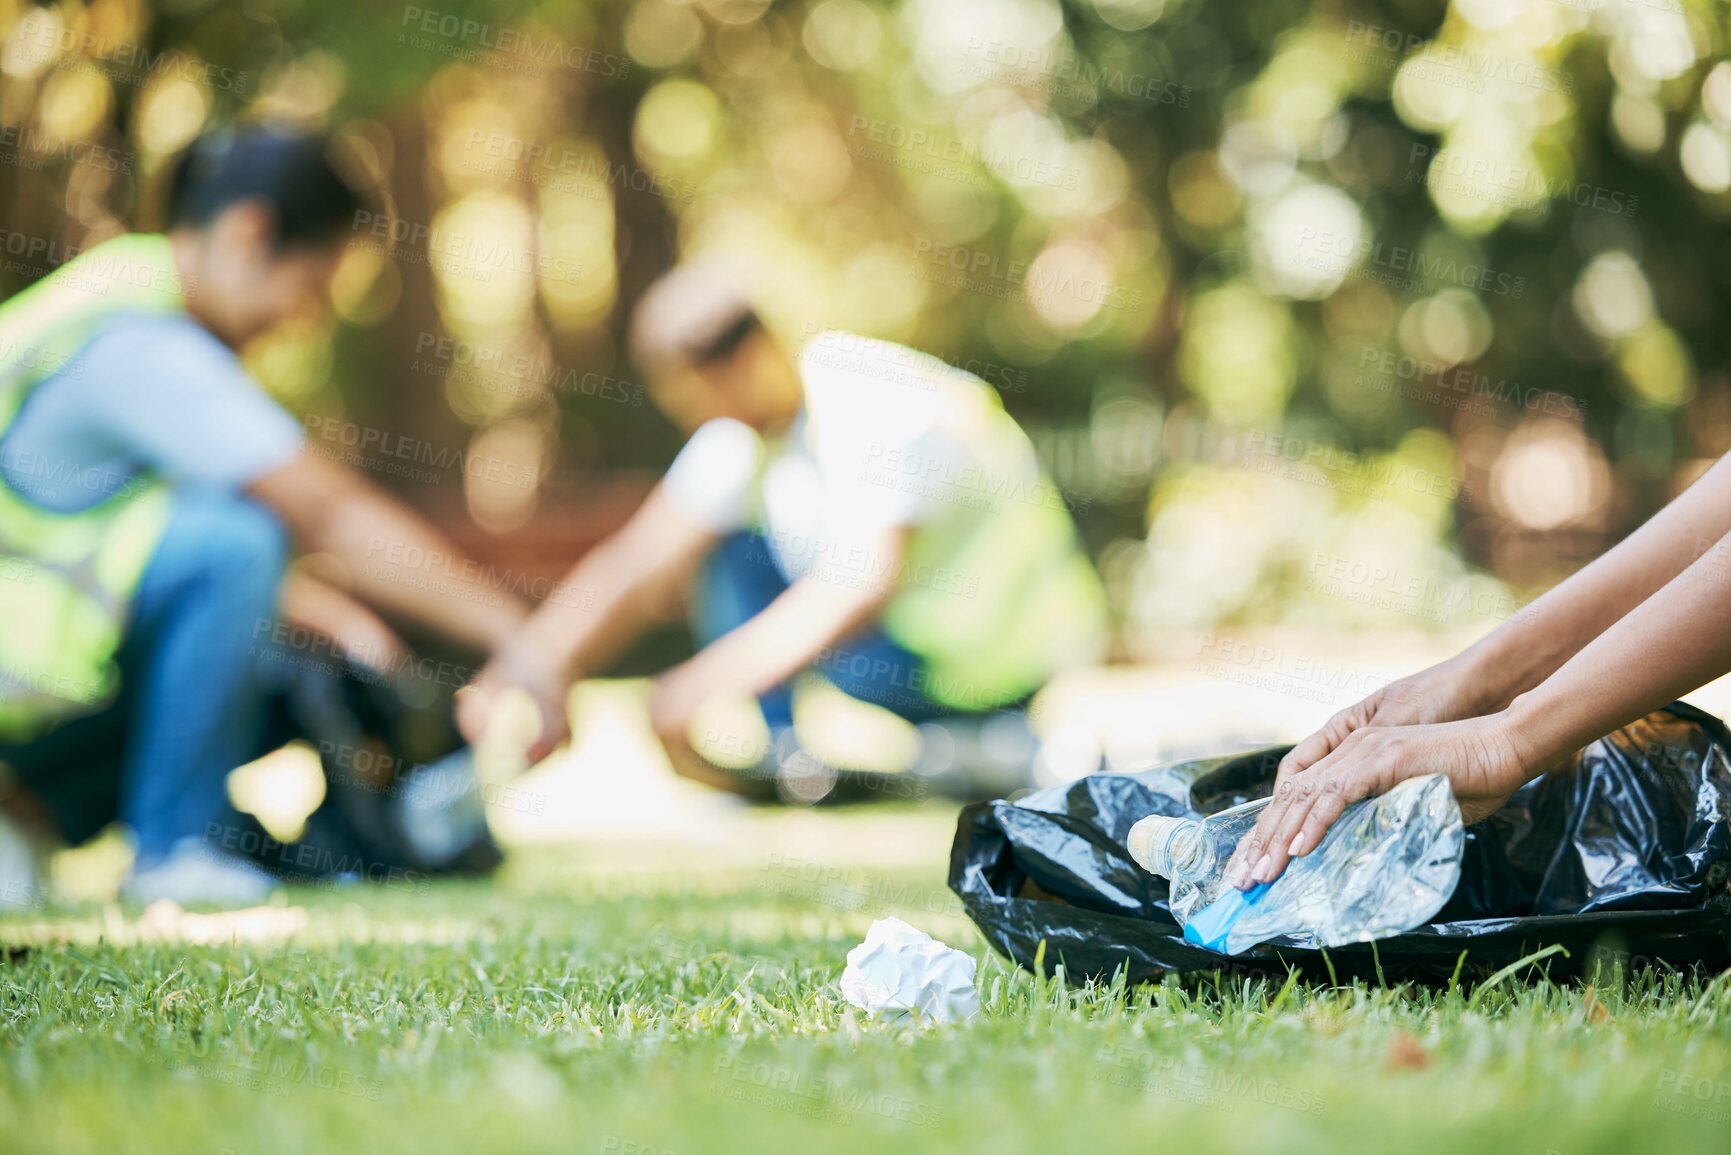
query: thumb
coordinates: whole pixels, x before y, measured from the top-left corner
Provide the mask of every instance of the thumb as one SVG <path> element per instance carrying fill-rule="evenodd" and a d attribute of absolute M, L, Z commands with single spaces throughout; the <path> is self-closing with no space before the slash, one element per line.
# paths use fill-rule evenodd
<path fill-rule="evenodd" d="M 1248 857 L 1259 849 L 1277 820 L 1270 812 L 1277 816 L 1284 805 L 1280 787 L 1331 753 L 1352 730 L 1354 721 L 1350 711 L 1342 711 L 1329 719 L 1323 726 L 1296 745 L 1281 759 L 1271 792 L 1272 796 L 1269 807 L 1265 809 L 1250 833 L 1239 842 L 1229 859 L 1228 866 L 1229 873 L 1240 867 L 1248 867 Z"/>
<path fill-rule="evenodd" d="M 530 745 L 528 753 L 530 761 L 539 761 L 551 753 L 553 749 L 570 736 L 571 732 L 564 699 L 558 695 L 547 696 L 541 695 L 537 699 L 541 724 L 538 733 Z"/>
<path fill-rule="evenodd" d="M 484 737 L 491 719 L 495 697 L 491 689 L 482 683 L 472 683 L 460 690 L 456 696 L 454 706 L 457 727 L 465 741 L 471 745 L 478 744 Z"/>
<path fill-rule="evenodd" d="M 1332 751 L 1347 732 L 1347 726 L 1337 724 L 1337 719 L 1331 719 L 1328 723 L 1292 748 L 1281 761 L 1277 773 L 1277 783 L 1305 770 Z"/>

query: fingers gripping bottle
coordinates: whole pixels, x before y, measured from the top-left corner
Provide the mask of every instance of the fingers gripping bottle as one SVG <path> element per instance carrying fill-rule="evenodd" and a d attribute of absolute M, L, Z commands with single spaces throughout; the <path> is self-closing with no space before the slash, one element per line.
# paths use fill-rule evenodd
<path fill-rule="evenodd" d="M 1349 805 L 1311 853 L 1291 860 L 1279 878 L 1242 892 L 1225 879 L 1227 865 L 1241 839 L 1248 836 L 1269 799 L 1255 800 L 1200 820 L 1154 815 L 1138 821 L 1127 835 L 1128 852 L 1146 871 L 1169 879 L 1171 912 L 1184 927 L 1187 941 L 1231 955 L 1274 937 L 1308 935 L 1322 947 L 1374 940 L 1420 926 L 1441 909 L 1458 884 L 1464 839 L 1461 815 L 1447 779 L 1437 774 L 1405 780 L 1384 795 Z"/>

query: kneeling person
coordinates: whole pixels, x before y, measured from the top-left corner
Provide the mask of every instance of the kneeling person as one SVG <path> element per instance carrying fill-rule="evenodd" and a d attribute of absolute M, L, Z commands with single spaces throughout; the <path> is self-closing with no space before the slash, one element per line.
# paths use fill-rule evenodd
<path fill-rule="evenodd" d="M 1104 596 L 1059 493 L 1040 469 L 1031 444 L 984 382 L 930 356 L 894 344 L 835 331 L 817 334 L 793 357 L 725 276 L 688 266 L 654 285 L 635 315 L 631 340 L 655 402 L 691 436 L 667 474 L 627 525 L 583 559 L 566 580 L 585 595 L 582 609 L 552 601 L 540 608 L 480 680 L 467 708 L 483 712 L 495 689 L 510 683 L 550 684 L 595 670 L 650 621 L 655 607 L 695 578 L 694 619 L 702 650 L 656 680 L 651 720 L 680 772 L 728 788 L 748 785 L 696 758 L 688 741 L 693 717 L 702 703 L 725 691 L 757 695 L 785 772 L 792 732 L 791 677 L 813 667 L 844 692 L 915 722 L 989 713 L 1022 703 L 1062 667 L 1096 657 L 1104 630 Z"/>
<path fill-rule="evenodd" d="M 308 447 L 301 425 L 250 376 L 238 352 L 285 322 L 321 316 L 364 197 L 339 174 L 323 136 L 263 126 L 203 135 L 168 170 L 167 233 L 127 233 L 96 245 L 0 305 L 0 759 L 54 835 L 76 844 L 118 818 L 132 833 L 137 855 L 123 892 L 133 899 L 238 905 L 261 900 L 274 879 L 224 846 L 225 834 L 241 829 L 225 790 L 230 771 L 268 751 L 271 706 L 303 656 L 278 645 L 279 619 L 358 639 L 378 657 L 401 647 L 384 618 L 414 623 L 467 649 L 489 653 L 521 623 L 526 607 L 461 574 L 464 597 L 428 591 L 376 565 L 370 551 L 381 540 L 426 553 L 461 556 L 432 525 L 349 469 Z M 284 575 L 291 548 L 333 558 L 352 577 L 348 593 Z M 562 713 L 543 722 L 549 739 L 557 735 Z"/>

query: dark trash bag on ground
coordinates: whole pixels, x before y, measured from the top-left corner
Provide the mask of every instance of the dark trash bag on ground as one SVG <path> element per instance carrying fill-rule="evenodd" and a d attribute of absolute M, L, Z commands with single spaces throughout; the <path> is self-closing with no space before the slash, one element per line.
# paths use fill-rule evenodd
<path fill-rule="evenodd" d="M 453 787 L 441 781 L 422 786 L 413 776 L 436 766 L 464 745 L 455 724 L 452 686 L 406 669 L 387 675 L 348 660 L 288 666 L 271 704 L 265 746 L 271 749 L 297 739 L 306 742 L 319 753 L 326 793 L 296 843 L 277 843 L 251 815 L 237 815 L 237 822 L 253 829 L 258 837 L 235 840 L 254 861 L 287 882 L 308 883 L 348 874 L 402 888 L 434 875 L 480 876 L 493 872 L 503 858 L 482 817 L 471 838 L 451 851 L 431 859 L 404 825 L 409 804 L 439 796 Z"/>
<path fill-rule="evenodd" d="M 1543 963 L 1555 977 L 1592 973 L 1596 966 L 1726 969 L 1731 963 L 1731 736 L 1720 719 L 1678 702 L 1584 748 L 1567 765 L 1524 786 L 1499 813 L 1468 829 L 1460 885 L 1434 922 L 1378 942 L 1321 950 L 1278 938 L 1231 957 L 1188 943 L 1168 907 L 1167 882 L 1138 868 L 1124 847 L 1131 824 L 1151 813 L 1200 817 L 1269 793 L 1284 747 L 1176 764 L 1138 773 L 1100 773 L 1011 802 L 1001 800 L 968 806 L 960 817 L 948 881 L 993 946 L 1030 970 L 1044 941 L 1044 967 L 1062 964 L 1071 977 L 1107 978 L 1126 966 L 1130 982 L 1153 980 L 1168 972 L 1220 970 L 1281 975 L 1289 966 L 1326 976 L 1448 981 L 1466 951 L 1465 974 L 1503 966 L 1554 944 L 1566 948 Z"/>

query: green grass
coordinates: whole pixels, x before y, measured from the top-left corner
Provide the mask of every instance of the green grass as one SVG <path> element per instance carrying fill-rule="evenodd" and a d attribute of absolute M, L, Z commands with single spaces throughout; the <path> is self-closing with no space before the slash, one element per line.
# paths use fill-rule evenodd
<path fill-rule="evenodd" d="M 9 915 L 0 927 L 15 956 L 0 969 L 0 1150 L 24 1152 L 598 1152 L 1171 1151 L 1726 1152 L 1731 1143 L 1731 982 L 1646 978 L 1587 990 L 1514 975 L 1491 987 L 1437 991 L 1200 980 L 1127 990 L 1041 981 L 1007 968 L 984 947 L 940 882 L 952 816 L 932 807 L 822 814 L 757 812 L 739 820 L 749 836 L 693 845 L 525 850 L 494 884 L 442 884 L 423 894 L 385 890 L 293 891 L 286 901 L 305 922 L 287 938 L 247 942 L 248 923 L 213 932 L 230 940 L 194 946 L 131 912 L 95 906 Z M 981 957 L 985 1015 L 969 1026 L 928 1031 L 863 1021 L 836 990 L 845 953 L 880 914 L 896 913 Z"/>

